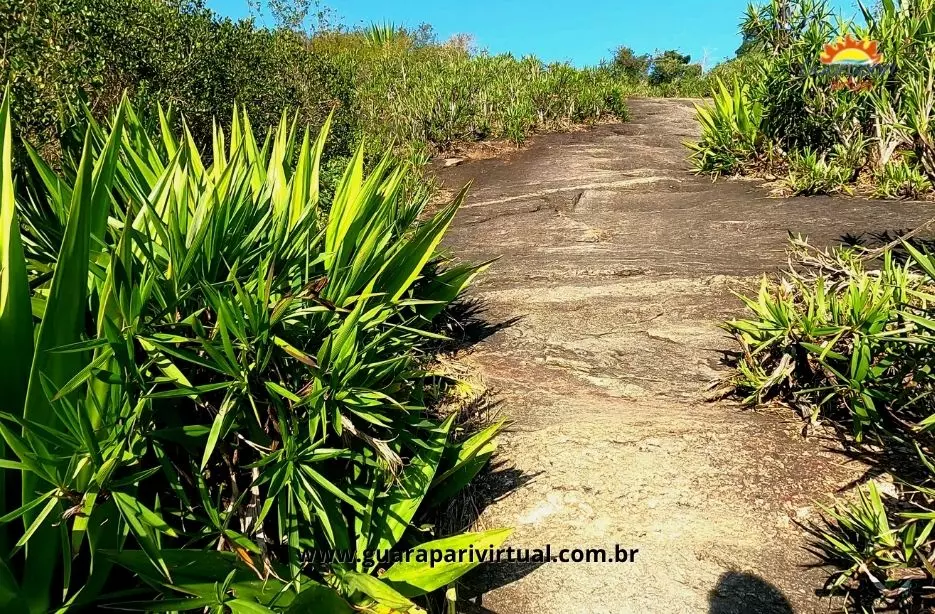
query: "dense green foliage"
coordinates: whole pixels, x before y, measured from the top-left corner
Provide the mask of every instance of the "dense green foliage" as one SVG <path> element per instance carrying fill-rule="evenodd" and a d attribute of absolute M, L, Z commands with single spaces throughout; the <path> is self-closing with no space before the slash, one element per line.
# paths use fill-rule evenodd
<path fill-rule="evenodd" d="M 348 153 L 353 125 L 348 111 L 352 89 L 351 80 L 324 57 L 308 53 L 305 38 L 291 30 L 257 28 L 249 21 L 222 20 L 194 0 L 12 0 L 1 8 L 3 51 L 0 60 L 0 80 L 11 83 L 14 97 L 14 116 L 21 132 L 42 144 L 55 143 L 63 122 L 71 121 L 70 109 L 83 95 L 97 115 L 103 116 L 116 106 L 125 90 L 144 108 L 157 101 L 171 106 L 184 115 L 198 145 L 210 144 L 213 118 L 226 118 L 234 101 L 249 109 L 258 126 L 274 126 L 284 105 L 299 111 L 301 120 L 320 126 L 333 107 L 338 109 L 332 128 L 332 147 Z"/>
<path fill-rule="evenodd" d="M 751 404 L 778 398 L 814 423 L 826 419 L 851 426 L 856 445 L 870 463 L 881 457 L 860 447 L 863 441 L 873 440 L 895 458 L 905 457 L 895 465 L 912 486 L 901 482 L 897 497 L 884 499 L 872 481 L 855 500 L 827 510 L 827 526 L 816 530 L 823 556 L 841 568 L 829 581 L 829 586 L 869 612 L 876 606 L 898 606 L 899 611 L 921 612 L 932 605 L 929 590 L 935 576 L 931 561 L 935 548 L 935 490 L 930 486 L 935 480 L 935 314 L 931 306 L 935 295 L 935 258 L 904 241 L 898 250 L 889 246 L 870 252 L 847 247 L 821 252 L 796 239 L 791 269 L 775 282 L 764 280 L 758 296 L 744 299 L 750 315 L 724 324 L 742 346 L 733 385 Z"/>
<path fill-rule="evenodd" d="M 565 64 L 546 65 L 536 59 L 473 52 L 464 38 L 438 43 L 429 27 L 408 31 L 386 24 L 356 31 L 325 30 L 309 34 L 287 27 L 259 28 L 250 20 L 234 21 L 216 16 L 198 0 L 12 0 L 0 7 L 0 81 L 11 82 L 15 103 L 13 114 L 22 132 L 41 144 L 55 144 L 63 123 L 71 121 L 71 110 L 83 96 L 99 118 L 114 108 L 125 90 L 142 108 L 156 102 L 172 106 L 185 118 L 197 144 L 210 144 L 213 119 L 226 122 L 229 107 L 237 101 L 264 127 L 275 123 L 283 106 L 297 110 L 301 121 L 317 125 L 334 109 L 329 156 L 348 157 L 361 139 L 423 152 L 446 147 L 455 142 L 501 137 L 521 143 L 532 131 L 559 129 L 604 118 L 626 118 L 625 97 L 638 86 L 607 68 L 577 69 Z"/>
<path fill-rule="evenodd" d="M 766 171 L 790 177 L 789 186 L 795 193 L 837 192 L 865 177 L 865 183 L 878 183 L 877 196 L 917 196 L 935 177 L 935 4 L 932 0 L 882 1 L 872 9 L 863 7 L 863 23 L 854 23 L 834 16 L 826 0 L 772 0 L 763 6 L 751 5 L 742 24 L 744 40 L 740 57 L 712 75 L 724 79 L 734 98 L 743 98 L 745 108 L 762 107 L 759 124 L 750 127 L 761 137 L 752 151 L 747 136 L 731 131 L 740 122 L 730 116 L 739 106 L 718 104 L 706 112 L 724 115 L 715 122 L 704 122 L 702 136 L 693 156 L 700 172 L 727 173 Z M 874 70 L 844 75 L 821 65 L 822 51 L 845 36 L 878 42 L 883 60 Z"/>
<path fill-rule="evenodd" d="M 616 49 L 610 62 L 604 66 L 617 76 L 629 81 L 633 90 L 643 95 L 700 97 L 708 95 L 712 83 L 703 72 L 701 64 L 692 63 L 691 57 L 676 50 L 669 50 L 652 54 L 636 55 L 630 47 L 622 46 Z"/>
<path fill-rule="evenodd" d="M 425 43 L 402 29 L 388 32 L 321 33 L 311 40 L 313 54 L 331 58 L 345 74 L 352 74 L 355 87 L 353 114 L 362 132 L 384 144 L 424 144 L 444 148 L 454 143 L 504 137 L 520 144 L 531 132 L 566 128 L 573 124 L 608 118 L 626 119 L 627 84 L 608 71 L 599 69 L 576 69 L 567 64 L 545 65 L 534 57 L 517 59 L 510 55 L 472 54 L 461 45 Z"/>
<path fill-rule="evenodd" d="M 800 241 L 795 242 L 795 262 L 800 263 L 775 284 L 764 282 L 757 298 L 744 300 L 755 318 L 728 322 L 727 329 L 736 335 L 743 348 L 737 385 L 750 393 L 748 400 L 760 402 L 778 394 L 815 419 L 822 413 L 853 422 L 855 436 L 860 439 L 867 428 L 888 420 L 891 428 L 901 423 L 917 423 L 935 413 L 932 395 L 935 390 L 935 355 L 931 351 L 933 321 L 927 320 L 927 302 L 934 281 L 926 275 L 932 260 L 907 244 L 911 258 L 900 264 L 888 250 L 879 269 L 868 270 L 867 258 L 849 247 L 819 253 Z"/>
<path fill-rule="evenodd" d="M 430 321 L 484 267 L 450 263 L 435 251 L 464 194 L 431 216 L 423 216 L 426 199 L 404 190 L 407 167 L 385 156 L 365 175 L 361 147 L 344 170 L 327 213 L 318 206 L 320 163 L 328 127 L 317 137 L 285 115 L 261 145 L 246 114 L 234 110 L 229 131 L 213 130 L 211 145 L 203 152 L 186 127 L 176 132 L 160 110 L 157 129 L 149 129 L 125 100 L 107 123 L 78 120 L 61 143 L 61 171 L 54 171 L 32 147 L 22 169 L 14 172 L 8 96 L 0 109 L 0 254 L 3 274 L 0 297 L 0 387 L 7 399 L 0 417 L 0 501 L 0 611 L 38 613 L 128 602 L 124 607 L 153 611 L 198 609 L 216 612 L 421 612 L 412 600 L 450 584 L 474 564 L 414 562 L 378 565 L 366 551 L 408 550 L 436 537 L 419 511 L 446 500 L 472 479 L 494 451 L 497 423 L 468 438 L 455 435 L 455 414 L 443 419 L 432 412 L 444 390 L 429 371 L 425 345 L 437 338 Z M 498 546 L 509 532 L 496 530 L 444 538 L 434 546 L 460 548 Z M 357 563 L 315 559 L 313 554 L 328 549 L 357 552 Z"/>

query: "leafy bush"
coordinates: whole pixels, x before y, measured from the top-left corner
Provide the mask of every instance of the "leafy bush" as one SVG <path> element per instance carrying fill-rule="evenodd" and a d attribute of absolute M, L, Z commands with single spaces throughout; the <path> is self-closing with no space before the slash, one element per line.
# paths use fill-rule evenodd
<path fill-rule="evenodd" d="M 494 449 L 498 423 L 467 439 L 453 436 L 455 415 L 443 419 L 432 412 L 441 392 L 425 369 L 431 319 L 466 286 L 483 266 L 451 264 L 434 253 L 464 194 L 428 218 L 423 216 L 425 201 L 402 192 L 407 168 L 386 156 L 365 176 L 361 147 L 344 170 L 328 213 L 320 210 L 319 169 L 328 126 L 316 138 L 285 115 L 260 147 L 247 114 L 234 111 L 228 132 L 215 128 L 209 150 L 202 153 L 186 126 L 176 132 L 161 110 L 153 132 L 125 99 L 105 126 L 89 118 L 75 124 L 62 145 L 61 172 L 55 172 L 32 147 L 24 170 L 13 179 L 9 96 L 0 109 L 0 251 L 3 279 L 0 307 L 0 384 L 8 399 L 0 418 L 3 514 L 0 520 L 0 610 L 37 612 L 75 610 L 118 602 L 131 609 L 254 612 L 420 612 L 412 600 L 452 582 L 473 564 L 385 563 L 365 559 L 344 563 L 315 558 L 324 549 L 355 551 L 500 545 L 509 531 L 469 533 L 427 543 L 431 529 L 409 530 L 420 510 L 451 496 L 477 473 Z"/>
<path fill-rule="evenodd" d="M 15 100 L 14 112 L 20 131 L 40 144 L 55 143 L 63 124 L 71 120 L 71 110 L 83 96 L 98 116 L 104 116 L 119 103 L 124 89 L 144 107 L 156 101 L 171 105 L 185 118 L 197 144 L 210 145 L 214 119 L 225 117 L 235 100 L 248 108 L 261 127 L 275 124 L 284 105 L 298 110 L 301 121 L 321 125 L 334 106 L 338 107 L 333 123 L 331 148 L 350 154 L 353 125 L 349 114 L 352 86 L 348 78 L 326 57 L 308 53 L 306 39 L 292 31 L 260 29 L 249 20 L 237 21 L 219 18 L 198 0 L 16 0 L 0 9 L 4 44 L 0 67 L 0 80 L 11 83 Z"/>
<path fill-rule="evenodd" d="M 691 57 L 676 50 L 668 50 L 652 54 L 636 55 L 630 47 L 621 46 L 616 48 L 610 61 L 602 63 L 602 68 L 626 82 L 633 93 L 641 95 L 671 97 L 702 97 L 708 95 L 713 83 L 703 72 L 701 64 L 691 63 Z"/>
<path fill-rule="evenodd" d="M 712 90 L 715 90 L 718 81 L 729 83 L 737 82 L 745 84 L 751 84 L 757 82 L 761 77 L 761 72 L 766 63 L 763 54 L 758 52 L 750 52 L 722 62 L 713 67 L 706 75 L 707 80 L 712 84 Z"/>
<path fill-rule="evenodd" d="M 762 153 L 762 106 L 757 102 L 751 100 L 748 88 L 735 80 L 730 88 L 721 81 L 717 79 L 711 105 L 696 105 L 697 118 L 701 125 L 701 141 L 686 144 L 692 151 L 691 157 L 694 168 L 699 172 L 718 174 L 736 174 L 755 161 Z"/>
<path fill-rule="evenodd" d="M 878 171 L 876 178 L 876 188 L 873 196 L 880 198 L 898 198 L 919 199 L 932 190 L 932 183 L 924 173 L 915 165 L 904 159 L 899 161 L 891 160 Z"/>
<path fill-rule="evenodd" d="M 792 183 L 803 182 L 808 191 L 824 192 L 846 174 L 844 169 L 855 171 L 844 181 L 849 184 L 856 182 L 860 168 L 869 163 L 872 177 L 886 179 L 887 165 L 893 157 L 911 154 L 930 181 L 935 180 L 935 80 L 935 0 L 919 0 L 899 3 L 889 0 L 878 3 L 873 10 L 862 7 L 863 23 L 852 22 L 834 15 L 828 0 L 772 0 L 761 5 L 750 5 L 740 27 L 745 38 L 737 59 L 720 68 L 721 72 L 737 71 L 743 74 L 752 100 L 762 106 L 762 133 L 767 149 L 778 153 L 772 172 L 799 171 Z M 858 76 L 843 77 L 821 67 L 820 58 L 825 46 L 844 36 L 878 41 L 884 59 L 880 69 Z M 749 160 L 754 154 L 738 145 L 735 156 Z M 842 163 L 841 147 L 856 155 Z M 744 171 L 766 170 L 757 164 L 745 164 Z M 876 191 L 878 197 L 892 192 L 891 188 L 882 188 Z M 839 159 L 837 165 L 824 164 L 823 160 Z"/>
<path fill-rule="evenodd" d="M 690 55 L 683 54 L 675 50 L 669 50 L 654 56 L 651 60 L 649 68 L 649 85 L 660 85 L 672 83 L 690 77 L 701 77 L 702 69 L 701 64 L 692 64 Z"/>
<path fill-rule="evenodd" d="M 935 551 L 935 492 L 933 488 L 935 439 L 935 315 L 930 304 L 935 295 L 935 258 L 904 241 L 898 251 L 891 244 L 869 253 L 840 248 L 820 253 L 796 239 L 791 270 L 773 284 L 764 280 L 757 298 L 744 298 L 751 316 L 724 324 L 741 344 L 741 354 L 732 385 L 747 395 L 747 402 L 781 399 L 815 422 L 821 417 L 851 423 L 858 444 L 871 434 L 894 455 L 911 443 L 916 458 L 898 461 L 908 479 L 897 482 L 895 495 L 886 500 L 873 481 L 859 491 L 854 499 L 825 509 L 825 527 L 813 527 L 820 553 L 839 569 L 829 578 L 828 588 L 865 612 L 880 611 L 922 612 L 933 606 L 931 588 L 935 575 L 931 557 Z M 878 268 L 869 268 L 875 257 L 883 258 Z"/>
<path fill-rule="evenodd" d="M 437 44 L 421 30 L 409 31 L 386 23 L 355 31 L 323 31 L 308 35 L 287 28 L 261 29 L 250 20 L 234 21 L 218 17 L 199 0 L 16 0 L 0 9 L 4 45 L 0 61 L 0 78 L 11 83 L 17 104 L 13 111 L 22 132 L 41 144 L 53 144 L 83 97 L 100 118 L 116 106 L 125 90 L 144 107 L 157 102 L 173 106 L 186 121 L 197 145 L 210 145 L 214 121 L 226 122 L 227 110 L 236 102 L 248 109 L 261 127 L 275 124 L 284 105 L 297 110 L 301 121 L 319 125 L 334 110 L 329 155 L 350 156 L 356 142 L 366 137 L 381 148 L 396 145 L 412 151 L 430 151 L 462 141 L 504 137 L 521 143 L 532 131 L 563 129 L 575 123 L 626 117 L 625 97 L 632 91 L 627 80 L 606 69 L 576 69 L 566 64 L 547 65 L 532 57 L 472 55 L 463 44 Z"/>
<path fill-rule="evenodd" d="M 647 77 L 651 66 L 652 58 L 648 54 L 640 55 L 636 55 L 630 47 L 624 46 L 620 46 L 614 50 L 613 57 L 610 64 L 610 68 L 619 74 L 632 80 L 639 80 Z"/>

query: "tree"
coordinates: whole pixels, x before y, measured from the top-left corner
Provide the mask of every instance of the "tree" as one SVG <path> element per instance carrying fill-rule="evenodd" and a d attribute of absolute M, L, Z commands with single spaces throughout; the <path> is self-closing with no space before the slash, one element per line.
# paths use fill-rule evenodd
<path fill-rule="evenodd" d="M 614 52 L 614 57 L 612 63 L 613 69 L 619 74 L 634 79 L 646 79 L 652 58 L 648 55 L 636 55 L 630 47 L 624 46 L 620 46 Z"/>
<path fill-rule="evenodd" d="M 423 22 L 416 28 L 408 32 L 414 47 L 425 47 L 437 44 L 437 34 L 434 28 L 431 24 Z"/>
<path fill-rule="evenodd" d="M 649 72 L 649 82 L 653 85 L 658 85 L 670 83 L 685 77 L 700 76 L 702 71 L 700 64 L 691 64 L 691 55 L 683 54 L 676 50 L 668 50 L 654 56 L 651 60 Z"/>
<path fill-rule="evenodd" d="M 324 5 L 322 0 L 246 0 L 251 12 L 256 17 L 263 16 L 264 6 L 272 17 L 277 28 L 282 28 L 298 32 L 305 31 L 307 26 L 310 31 L 325 30 L 330 27 L 333 14 L 332 9 Z"/>

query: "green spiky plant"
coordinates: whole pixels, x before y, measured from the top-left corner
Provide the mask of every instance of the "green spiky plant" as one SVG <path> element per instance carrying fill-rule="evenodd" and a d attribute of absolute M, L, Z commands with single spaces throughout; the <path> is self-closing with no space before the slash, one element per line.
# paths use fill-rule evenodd
<path fill-rule="evenodd" d="M 383 36 L 362 32 L 349 34 L 325 33 L 312 39 L 311 46 L 316 52 L 334 59 L 346 73 L 354 76 L 355 90 L 354 114 L 360 123 L 360 131 L 381 144 L 443 150 L 459 143 L 488 139 L 509 139 L 521 144 L 532 132 L 564 129 L 573 125 L 611 118 L 625 120 L 627 116 L 626 98 L 633 86 L 603 68 L 578 69 L 565 63 L 546 64 L 534 57 L 517 58 L 507 54 L 493 56 L 485 54 L 472 55 L 454 44 L 416 46 L 408 35 L 400 34 L 392 44 L 373 44 L 370 39 L 382 40 Z"/>
<path fill-rule="evenodd" d="M 799 263 L 774 284 L 764 279 L 757 297 L 742 297 L 750 316 L 729 321 L 723 326 L 736 337 L 742 348 L 734 385 L 746 394 L 746 401 L 757 404 L 776 397 L 796 406 L 804 416 L 816 421 L 820 416 L 851 422 L 856 439 L 861 440 L 868 429 L 892 428 L 904 423 L 916 423 L 928 417 L 935 383 L 928 343 L 927 321 L 924 317 L 931 281 L 915 267 L 898 263 L 888 251 L 879 270 L 869 270 L 859 254 L 847 249 L 819 252 L 800 239 L 795 241 L 795 261 Z"/>
<path fill-rule="evenodd" d="M 911 190 L 924 186 L 929 192 L 935 177 L 935 35 L 935 0 L 887 1 L 860 4 L 862 21 L 837 16 L 828 0 L 774 0 L 750 5 L 741 26 L 745 38 L 736 63 L 757 63 L 757 68 L 745 70 L 748 106 L 760 105 L 762 118 L 758 126 L 762 147 L 752 149 L 746 139 L 728 138 L 743 117 L 736 107 L 717 102 L 725 95 L 714 88 L 715 109 L 699 116 L 703 137 L 699 145 L 690 145 L 697 170 L 712 174 L 743 172 L 788 175 L 795 193 L 812 194 L 839 191 L 856 182 L 863 166 L 871 165 L 869 177 L 879 183 L 877 195 L 892 193 L 894 186 L 887 167 L 894 156 L 911 155 L 930 184 L 914 181 L 901 187 Z M 820 63 L 825 46 L 844 36 L 876 41 L 883 58 L 873 69 L 845 77 Z M 768 165 L 762 164 L 763 150 L 775 154 Z"/>
<path fill-rule="evenodd" d="M 370 26 L 363 30 L 363 34 L 369 44 L 376 46 L 384 46 L 399 37 L 400 29 L 394 24 L 390 22 L 385 22 L 381 23 L 372 23 Z"/>
<path fill-rule="evenodd" d="M 777 283 L 764 282 L 757 298 L 744 298 L 750 315 L 724 324 L 740 343 L 741 353 L 732 383 L 754 404 L 776 398 L 800 410 L 804 418 L 850 423 L 858 445 L 872 436 L 874 442 L 898 450 L 910 443 L 918 455 L 899 464 L 907 474 L 887 496 L 872 482 L 860 488 L 855 497 L 824 509 L 824 526 L 812 527 L 819 555 L 838 569 L 831 574 L 826 588 L 843 595 L 848 605 L 865 612 L 883 611 L 922 612 L 932 605 L 931 587 L 935 574 L 935 536 L 935 500 L 933 454 L 935 450 L 935 314 L 930 307 L 935 296 L 935 257 L 904 241 L 900 247 L 902 263 L 891 244 L 871 253 L 850 249 L 815 250 L 796 238 L 792 268 Z"/>
<path fill-rule="evenodd" d="M 686 143 L 691 151 L 691 160 L 696 172 L 704 173 L 733 175 L 756 163 L 757 159 L 763 155 L 763 137 L 761 127 L 763 111 L 760 103 L 752 99 L 748 87 L 735 79 L 730 87 L 717 78 L 712 94 L 712 103 L 708 105 L 696 105 L 696 115 L 701 127 L 701 139 L 696 143 Z"/>
<path fill-rule="evenodd" d="M 901 325 L 892 336 L 893 347 L 903 355 L 912 347 L 919 347 L 917 366 L 901 384 L 910 393 L 892 403 L 893 410 L 909 420 L 891 426 L 893 435 L 883 439 L 884 443 L 899 445 L 910 439 L 915 452 L 914 464 L 908 464 L 911 479 L 897 479 L 892 492 L 884 495 L 872 481 L 860 490 L 856 499 L 824 508 L 825 526 L 816 528 L 817 546 L 822 558 L 839 568 L 828 580 L 827 588 L 846 595 L 847 600 L 869 612 L 883 611 L 920 612 L 933 607 L 931 588 L 935 574 L 935 495 L 932 433 L 935 428 L 935 413 L 932 402 L 932 347 L 935 343 L 935 317 L 928 305 L 932 297 L 932 285 L 935 281 L 935 257 L 904 243 L 909 260 L 907 267 L 918 275 L 909 292 L 899 297 Z M 886 390 L 887 386 L 873 385 L 877 390 Z"/>
<path fill-rule="evenodd" d="M 0 351 L 0 385 L 7 399 L 0 417 L 3 452 L 0 462 L 0 611 L 9 612 L 69 611 L 109 604 L 145 611 L 420 612 L 415 600 L 454 581 L 474 563 L 398 563 L 378 569 L 373 559 L 339 562 L 315 558 L 322 550 L 355 551 L 499 546 L 510 531 L 496 530 L 431 540 L 432 532 L 409 530 L 421 507 L 453 495 L 476 474 L 493 452 L 499 423 L 457 443 L 453 435 L 455 417 L 437 418 L 429 408 L 438 394 L 427 379 L 425 341 L 435 338 L 429 323 L 484 267 L 441 261 L 435 251 L 464 195 L 421 222 L 425 198 L 410 200 L 402 188 L 407 169 L 386 156 L 365 176 L 362 146 L 344 172 L 327 215 L 319 209 L 319 171 L 328 125 L 316 138 L 286 117 L 258 144 L 246 113 L 234 111 L 229 133 L 216 128 L 208 156 L 199 151 L 186 127 L 176 132 L 167 113 L 158 112 L 159 129 L 151 133 L 126 99 L 106 126 L 86 115 L 63 142 L 62 169 L 55 170 L 30 146 L 24 172 L 12 171 L 12 129 L 7 95 L 0 110 L 3 149 L 0 161 Z"/>
<path fill-rule="evenodd" d="M 786 180 L 786 184 L 792 193 L 804 195 L 829 194 L 849 191 L 848 183 L 854 174 L 854 169 L 843 165 L 838 159 L 820 155 L 816 152 L 809 149 L 805 149 L 801 151 L 794 151 L 789 157 L 789 174 Z"/>
<path fill-rule="evenodd" d="M 878 171 L 876 177 L 876 186 L 873 197 L 880 198 L 895 198 L 918 199 L 922 198 L 932 190 L 932 183 L 919 168 L 908 160 L 891 160 Z"/>

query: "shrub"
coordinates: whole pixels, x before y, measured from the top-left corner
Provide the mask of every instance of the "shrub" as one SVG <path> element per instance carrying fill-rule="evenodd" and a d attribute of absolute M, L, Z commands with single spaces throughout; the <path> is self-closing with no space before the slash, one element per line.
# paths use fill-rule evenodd
<path fill-rule="evenodd" d="M 630 47 L 625 46 L 621 46 L 615 49 L 611 64 L 611 69 L 622 76 L 632 80 L 639 80 L 647 78 L 652 59 L 650 55 L 636 55 Z"/>
<path fill-rule="evenodd" d="M 3 611 L 79 610 L 108 603 L 142 610 L 319 611 L 420 612 L 412 600 L 446 585 L 473 567 L 467 563 L 388 563 L 378 579 L 375 560 L 342 562 L 315 558 L 323 549 L 354 551 L 500 545 L 509 531 L 470 533 L 429 542 L 431 530 L 409 530 L 420 509 L 451 496 L 478 472 L 494 449 L 498 423 L 467 439 L 453 437 L 455 415 L 443 419 L 431 410 L 441 393 L 425 371 L 431 319 L 484 267 L 451 264 L 434 253 L 464 194 L 432 216 L 422 216 L 426 198 L 410 199 L 401 191 L 407 169 L 386 155 L 365 175 L 361 147 L 344 170 L 327 214 L 318 207 L 320 162 L 327 128 L 316 138 L 297 121 L 282 119 L 261 148 L 246 113 L 234 112 L 229 132 L 216 129 L 208 152 L 200 150 L 186 125 L 177 133 L 160 110 L 155 132 L 125 100 L 105 126 L 89 118 L 75 124 L 62 146 L 62 172 L 55 172 L 32 147 L 24 173 L 12 177 L 9 97 L 0 108 L 0 253 L 4 278 L 0 317 L 1 386 L 8 399 L 0 419 L 4 511 L 0 523 Z"/>
<path fill-rule="evenodd" d="M 878 198 L 896 198 L 919 199 L 932 190 L 932 183 L 918 167 L 904 159 L 899 161 L 891 160 L 878 171 L 876 177 L 874 196 Z"/>
<path fill-rule="evenodd" d="M 852 184 L 857 180 L 860 168 L 870 162 L 873 177 L 886 179 L 886 166 L 893 157 L 911 154 L 930 181 L 935 180 L 935 141 L 932 136 L 935 119 L 935 36 L 935 0 L 922 0 L 901 3 L 885 0 L 871 10 L 862 6 L 863 25 L 835 16 L 827 0 L 777 0 L 749 7 L 742 23 L 744 42 L 736 59 L 712 71 L 715 78 L 735 71 L 743 75 L 751 100 L 763 106 L 761 128 L 766 150 L 781 152 L 790 165 L 769 170 L 798 172 L 789 182 L 803 185 L 802 194 L 836 190 L 840 179 L 852 171 L 843 183 Z M 825 46 L 844 36 L 878 41 L 885 69 L 846 78 L 822 69 L 820 58 Z M 750 161 L 756 154 L 738 145 L 734 156 Z M 760 171 L 759 164 L 745 164 L 744 171 Z M 842 155 L 842 148 L 857 156 Z M 877 193 L 887 193 L 891 189 L 882 187 Z M 724 151 L 714 153 L 720 159 Z"/>
<path fill-rule="evenodd" d="M 215 119 L 226 128 L 227 110 L 236 102 L 248 109 L 260 128 L 275 124 L 284 105 L 296 110 L 301 121 L 319 125 L 334 111 L 328 155 L 349 156 L 356 142 L 366 137 L 381 149 L 394 145 L 410 152 L 430 152 L 457 142 L 506 137 L 521 143 L 532 131 L 563 129 L 573 124 L 626 116 L 624 99 L 631 89 L 628 80 L 605 69 L 576 69 L 566 64 L 545 65 L 536 58 L 473 55 L 461 40 L 439 45 L 425 28 L 413 32 L 386 23 L 354 31 L 322 31 L 307 35 L 288 28 L 264 29 L 249 20 L 234 21 L 218 17 L 199 0 L 16 0 L 0 9 L 4 45 L 0 61 L 0 77 L 11 83 L 17 104 L 13 111 L 22 132 L 41 144 L 55 144 L 72 111 L 83 98 L 100 118 L 116 106 L 125 90 L 143 107 L 156 103 L 173 106 L 186 121 L 197 145 L 210 145 Z"/>
<path fill-rule="evenodd" d="M 916 457 L 897 462 L 909 479 L 897 482 L 895 495 L 886 499 L 872 481 L 851 500 L 826 509 L 824 526 L 813 527 L 819 550 L 826 560 L 839 568 L 828 580 L 828 589 L 844 594 L 847 603 L 870 613 L 877 605 L 886 611 L 920 612 L 933 605 L 930 590 L 935 574 L 930 561 L 935 548 L 935 492 L 932 488 L 935 415 L 935 315 L 930 307 L 935 285 L 935 258 L 904 241 L 898 253 L 891 244 L 870 253 L 841 248 L 819 253 L 800 240 L 794 241 L 795 265 L 775 284 L 763 283 L 758 298 L 744 298 L 752 317 L 725 323 L 741 344 L 741 355 L 733 383 L 754 403 L 778 397 L 815 421 L 823 416 L 851 424 L 858 443 L 871 434 L 894 455 L 911 443 Z M 874 256 L 882 257 L 879 268 L 868 268 Z"/>
<path fill-rule="evenodd" d="M 702 67 L 698 64 L 692 64 L 690 55 L 682 54 L 675 50 L 668 50 L 651 58 L 649 70 L 649 85 L 662 85 L 672 83 L 688 77 L 701 77 Z"/>
<path fill-rule="evenodd" d="M 697 118 L 701 126 L 701 141 L 686 144 L 692 151 L 691 158 L 695 171 L 716 174 L 735 174 L 742 171 L 747 165 L 755 163 L 755 159 L 762 153 L 762 106 L 757 102 L 751 100 L 748 88 L 735 80 L 730 88 L 718 79 L 713 94 L 713 103 L 707 106 L 696 105 Z"/>
<path fill-rule="evenodd" d="M 766 65 L 766 59 L 763 53 L 755 52 L 749 52 L 718 64 L 709 71 L 706 76 L 708 82 L 712 84 L 712 96 L 716 90 L 717 82 L 731 83 L 738 82 L 742 84 L 752 84 L 758 82 L 762 76 L 761 72 Z"/>
<path fill-rule="evenodd" d="M 234 21 L 217 17 L 199 1 L 177 0 L 18 0 L 0 10 L 0 19 L 6 23 L 0 78 L 12 84 L 19 130 L 40 144 L 55 143 L 63 124 L 71 120 L 70 110 L 84 97 L 98 116 L 103 116 L 116 106 L 125 90 L 144 107 L 155 102 L 172 105 L 184 117 L 197 144 L 210 145 L 214 120 L 225 118 L 235 100 L 249 108 L 260 126 L 274 125 L 284 105 L 298 110 L 301 121 L 320 125 L 336 105 L 331 148 L 350 154 L 351 119 L 348 114 L 352 84 L 327 57 L 308 53 L 305 38 L 291 31 L 259 29 L 249 20 Z"/>
<path fill-rule="evenodd" d="M 880 270 L 867 270 L 866 257 L 847 247 L 820 253 L 798 239 L 793 242 L 793 261 L 805 266 L 794 267 L 773 285 L 764 280 L 757 298 L 743 298 L 752 318 L 728 321 L 725 326 L 738 340 L 743 350 L 734 384 L 747 394 L 748 402 L 761 402 L 777 396 L 799 408 L 804 415 L 816 419 L 821 415 L 852 422 L 858 440 L 869 427 L 917 423 L 935 412 L 931 397 L 935 389 L 935 377 L 927 303 L 935 278 L 928 275 L 931 260 L 909 245 L 904 246 L 913 258 L 901 265 L 890 251 L 885 252 Z"/>

